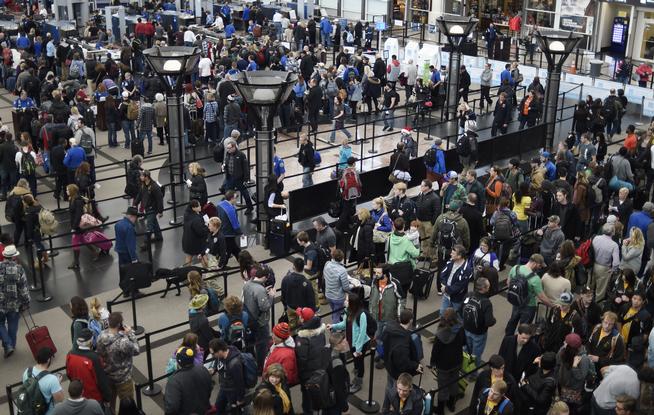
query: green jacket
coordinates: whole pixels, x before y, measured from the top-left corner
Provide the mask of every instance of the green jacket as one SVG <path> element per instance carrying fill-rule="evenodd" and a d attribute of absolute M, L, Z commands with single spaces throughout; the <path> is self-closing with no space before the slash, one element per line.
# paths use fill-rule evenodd
<path fill-rule="evenodd" d="M 389 242 L 388 264 L 394 264 L 400 262 L 410 261 L 414 269 L 416 264 L 416 259 L 419 255 L 419 249 L 415 247 L 411 241 L 403 234 L 398 234 L 394 232 L 390 235 Z"/>

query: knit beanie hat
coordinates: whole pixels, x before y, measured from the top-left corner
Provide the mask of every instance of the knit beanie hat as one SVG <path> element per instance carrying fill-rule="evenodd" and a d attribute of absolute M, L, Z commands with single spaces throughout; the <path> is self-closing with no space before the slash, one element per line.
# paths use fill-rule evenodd
<path fill-rule="evenodd" d="M 290 328 L 288 324 L 289 323 L 283 322 L 274 326 L 272 330 L 274 335 L 280 339 L 285 340 L 290 337 Z"/>

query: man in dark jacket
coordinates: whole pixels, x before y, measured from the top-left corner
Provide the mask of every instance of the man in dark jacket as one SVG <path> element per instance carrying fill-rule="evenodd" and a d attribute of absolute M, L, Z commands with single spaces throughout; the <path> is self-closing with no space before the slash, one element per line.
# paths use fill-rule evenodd
<path fill-rule="evenodd" d="M 144 169 L 140 176 L 142 184 L 141 191 L 134 201 L 134 205 L 143 204 L 145 213 L 147 234 L 146 232 L 146 238 L 150 238 L 154 232 L 154 241 L 157 242 L 163 241 L 162 233 L 157 218 L 163 217 L 163 195 L 159 184 L 151 178 L 151 174 L 148 170 Z M 141 250 L 147 250 L 147 244 L 143 244 Z"/>
<path fill-rule="evenodd" d="M 344 332 L 334 332 L 329 336 L 329 341 L 331 348 L 331 363 L 327 369 L 329 375 L 330 383 L 334 390 L 334 396 L 335 406 L 328 408 L 330 412 L 338 410 L 338 413 L 347 413 L 349 410 L 348 400 L 350 379 L 348 371 L 344 363 L 346 360 L 345 354 L 351 350 Z"/>
<path fill-rule="evenodd" d="M 125 213 L 125 217 L 114 224 L 116 243 L 114 250 L 118 254 L 119 272 L 120 277 L 119 284 L 125 297 L 130 296 L 129 283 L 126 279 L 125 271 L 124 267 L 131 263 L 138 262 L 138 257 L 136 251 L 136 236 L 135 225 L 138 215 L 138 211 L 136 207 L 130 206 Z"/>
<path fill-rule="evenodd" d="M 67 140 L 61 137 L 54 147 L 50 151 L 50 166 L 51 172 L 55 177 L 55 187 L 53 196 L 58 201 L 63 194 L 63 200 L 66 201 L 69 199 L 65 189 L 68 183 L 68 178 L 67 169 L 64 164 L 64 160 L 66 153 L 65 146 Z M 0 144 L 0 151 L 2 151 L 2 147 Z M 4 179 L 3 184 L 4 186 Z"/>
<path fill-rule="evenodd" d="M 177 350 L 176 357 L 178 368 L 168 380 L 166 385 L 164 399 L 164 413 L 167 415 L 181 415 L 202 414 L 206 413 L 210 406 L 210 399 L 212 387 L 212 380 L 208 370 L 202 366 L 194 366 L 195 350 L 187 347 L 182 347 Z"/>
<path fill-rule="evenodd" d="M 491 132 L 491 136 L 496 136 L 498 128 L 502 134 L 506 134 L 511 115 L 511 107 L 507 101 L 507 97 L 506 93 L 500 93 L 499 98 L 496 103 L 495 108 L 493 112 L 494 117 Z"/>
<path fill-rule="evenodd" d="M 5 139 L 0 146 L 0 177 L 2 185 L 2 200 L 6 200 L 7 194 L 14 186 L 18 179 L 18 169 L 16 165 L 15 158 L 18 149 L 12 139 Z"/>
<path fill-rule="evenodd" d="M 386 324 L 381 336 L 384 347 L 384 364 L 387 371 L 387 385 L 386 389 L 387 393 L 392 392 L 396 381 L 402 373 L 407 373 L 413 375 L 419 374 L 423 371 L 417 349 L 412 339 L 412 335 L 411 331 L 413 320 L 413 313 L 411 309 L 404 308 L 400 313 L 399 321 L 390 321 Z"/>
<path fill-rule="evenodd" d="M 460 69 L 459 82 L 459 99 L 462 98 L 464 102 L 468 102 L 468 98 L 469 90 L 471 83 L 471 79 L 470 75 L 467 71 L 465 65 L 461 65 Z"/>
<path fill-rule="evenodd" d="M 253 210 L 253 204 L 248 189 L 245 184 L 250 178 L 250 169 L 249 162 L 245 154 L 239 150 L 236 141 L 228 139 L 224 141 L 225 147 L 225 156 L 223 166 L 223 170 L 225 173 L 225 179 L 220 191 L 224 192 L 227 190 L 239 190 L 246 203 L 247 207 L 245 211 L 246 215 L 251 214 Z"/>
<path fill-rule="evenodd" d="M 461 316 L 463 304 L 466 294 L 469 281 L 472 277 L 473 267 L 472 262 L 467 259 L 467 252 L 464 246 L 458 244 L 453 247 L 450 253 L 450 259 L 440 273 L 439 277 L 444 288 L 443 293 L 443 299 L 440 311 L 442 316 L 447 308 L 452 307 Z"/>
<path fill-rule="evenodd" d="M 402 182 L 394 184 L 393 191 L 394 198 L 392 198 L 389 209 L 389 215 L 392 221 L 398 218 L 403 218 L 405 223 L 405 230 L 415 218 L 416 212 L 416 204 L 406 195 L 407 187 L 406 183 Z"/>
<path fill-rule="evenodd" d="M 506 397 L 508 387 L 505 381 L 500 379 L 493 382 L 492 386 L 481 392 L 474 407 L 474 411 L 470 411 L 470 415 L 512 415 L 520 412 L 515 409 L 513 404 L 510 399 Z"/>
<path fill-rule="evenodd" d="M 441 212 L 442 207 L 441 200 L 438 194 L 432 190 L 432 182 L 426 179 L 421 182 L 420 193 L 416 199 L 416 217 L 420 224 L 418 229 L 421 241 L 420 243 L 422 254 L 433 262 L 437 260 L 435 249 L 433 249 L 430 239 L 433 231 L 433 226 Z"/>
<path fill-rule="evenodd" d="M 295 338 L 295 350 L 302 395 L 302 412 L 306 414 L 312 413 L 312 409 L 310 397 L 308 390 L 304 387 L 306 383 L 315 371 L 326 367 L 322 351 L 326 348 L 325 326 L 321 321 L 320 317 L 316 316 L 312 308 L 304 308 L 295 310 L 301 323 Z"/>
<path fill-rule="evenodd" d="M 220 389 L 215 404 L 218 413 L 230 413 L 232 409 L 241 406 L 244 402 L 246 389 L 244 375 L 244 365 L 241 358 L 241 352 L 234 346 L 228 346 L 222 339 L 212 339 L 209 344 L 209 349 L 215 360 L 213 367 L 214 373 L 218 372 Z"/>
<path fill-rule="evenodd" d="M 101 404 L 111 401 L 111 391 L 108 379 L 101 360 L 97 353 L 92 350 L 93 333 L 89 328 L 84 328 L 79 331 L 78 339 L 76 339 L 77 349 L 73 348 L 66 357 L 66 375 L 71 380 L 80 380 L 83 384 L 83 391 L 82 396 L 87 399 L 92 399 L 97 401 Z"/>
<path fill-rule="evenodd" d="M 485 202 L 486 193 L 484 185 L 477 179 L 477 175 L 475 169 L 471 169 L 466 172 L 465 181 L 462 183 L 465 187 L 468 194 L 472 193 L 476 195 L 476 203 L 474 206 L 483 214 L 485 207 Z"/>
<path fill-rule="evenodd" d="M 394 388 L 386 391 L 382 413 L 396 415 L 421 415 L 423 412 L 424 405 L 422 392 L 417 388 L 413 387 L 413 379 L 411 375 L 407 373 L 402 373 L 398 378 Z"/>
<path fill-rule="evenodd" d="M 557 358 L 555 352 L 545 352 L 538 361 L 539 367 L 537 372 L 525 378 L 520 381 L 521 407 L 524 411 L 528 409 L 527 413 L 538 415 L 543 415 L 547 414 L 555 396 L 557 382 L 555 378 L 556 374 L 554 370 L 556 365 Z"/>
<path fill-rule="evenodd" d="M 505 360 L 499 355 L 491 355 L 488 362 L 489 364 L 489 368 L 482 370 L 477 376 L 471 398 L 469 409 L 469 414 L 471 415 L 476 413 L 476 406 L 480 396 L 486 389 L 491 387 L 493 380 L 501 379 L 506 383 L 507 387 L 506 396 L 514 402 L 517 400 L 519 391 L 517 383 L 514 377 L 509 372 L 505 370 Z"/>
<path fill-rule="evenodd" d="M 490 289 L 490 282 L 485 277 L 480 277 L 474 281 L 474 291 L 468 295 L 464 301 L 463 310 L 463 322 L 465 331 L 467 348 L 470 354 L 475 357 L 477 367 L 481 366 L 481 357 L 485 349 L 488 333 L 488 329 L 496 324 L 496 320 L 493 314 L 493 306 L 488 297 Z"/>
<path fill-rule="evenodd" d="M 385 84 L 386 72 L 387 66 L 385 62 L 382 58 L 380 54 L 378 54 L 374 63 L 373 68 L 373 72 L 374 76 Z"/>
<path fill-rule="evenodd" d="M 514 335 L 505 336 L 501 344 L 498 354 L 503 357 L 506 363 L 506 370 L 516 379 L 521 379 L 524 372 L 526 376 L 531 374 L 535 368 L 533 363 L 535 358 L 540 356 L 541 352 L 540 348 L 532 338 L 534 331 L 534 326 L 527 324 L 520 324 L 518 327 L 518 333 Z"/>
<path fill-rule="evenodd" d="M 300 148 L 298 154 L 298 163 L 302 166 L 303 170 L 302 183 L 302 187 L 308 187 L 313 185 L 312 174 L 315 167 L 315 157 L 313 145 L 305 132 L 300 135 Z"/>
<path fill-rule="evenodd" d="M 295 311 L 299 308 L 303 308 L 307 307 L 315 310 L 317 306 L 317 299 L 311 283 L 305 276 L 303 272 L 305 264 L 304 259 L 300 258 L 295 258 L 293 262 L 293 269 L 282 279 L 281 288 L 281 300 L 287 313 L 289 326 L 294 331 L 298 322 L 298 317 Z"/>
<path fill-rule="evenodd" d="M 470 238 L 470 252 L 475 252 L 479 244 L 480 238 L 486 234 L 483 218 L 483 210 L 481 212 L 478 208 L 478 198 L 476 193 L 469 193 L 466 197 L 466 203 L 462 204 L 459 210 L 460 215 L 464 218 L 468 225 Z"/>
<path fill-rule="evenodd" d="M 322 97 L 323 93 L 321 88 L 318 83 L 314 78 L 309 81 L 309 91 L 306 97 L 307 115 L 309 124 L 311 128 L 310 132 L 314 133 L 317 132 L 319 116 L 319 112 L 322 105 Z"/>

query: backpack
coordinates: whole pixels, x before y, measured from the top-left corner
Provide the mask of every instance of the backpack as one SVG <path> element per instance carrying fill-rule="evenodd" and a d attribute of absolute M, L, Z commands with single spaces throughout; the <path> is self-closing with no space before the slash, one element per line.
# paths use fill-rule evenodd
<path fill-rule="evenodd" d="M 330 257 L 329 252 L 319 246 L 315 244 L 312 244 L 313 249 L 316 251 L 316 258 L 314 266 L 315 267 L 321 272 L 324 267 L 325 264 Z"/>
<path fill-rule="evenodd" d="M 34 158 L 30 152 L 22 152 L 21 163 L 21 170 L 24 175 L 30 175 L 35 174 L 36 166 L 36 162 Z"/>
<path fill-rule="evenodd" d="M 314 164 L 315 166 L 319 166 L 321 163 L 322 162 L 321 155 L 318 151 L 314 151 Z"/>
<path fill-rule="evenodd" d="M 50 236 L 55 235 L 58 227 L 58 222 L 53 213 L 49 209 L 42 208 L 38 215 L 39 224 L 41 235 Z"/>
<path fill-rule="evenodd" d="M 425 153 L 423 157 L 423 160 L 425 164 L 428 168 L 432 169 L 436 166 L 437 162 L 437 149 L 433 147 L 430 147 Z"/>
<path fill-rule="evenodd" d="M 69 71 L 69 78 L 77 79 L 80 78 L 80 72 L 79 67 L 76 63 L 75 65 L 71 65 Z"/>
<path fill-rule="evenodd" d="M 325 92 L 327 96 L 332 98 L 336 96 L 338 92 L 338 89 L 336 85 L 335 81 L 332 80 L 327 83 L 326 91 Z"/>
<path fill-rule="evenodd" d="M 594 251 L 592 247 L 592 239 L 588 239 L 580 244 L 580 245 L 576 250 L 576 255 L 580 257 L 580 262 L 583 266 L 587 267 L 592 265 L 594 255 Z M 649 232 L 649 225 L 648 227 L 648 234 Z"/>
<path fill-rule="evenodd" d="M 606 119 L 613 119 L 615 118 L 617 113 L 616 108 L 616 98 L 612 96 L 608 96 L 610 97 L 607 97 L 601 110 L 601 115 Z"/>
<path fill-rule="evenodd" d="M 324 369 L 319 369 L 314 371 L 304 385 L 305 389 L 308 393 L 311 403 L 312 409 L 316 410 L 319 409 L 331 408 L 335 403 L 335 398 L 333 389 L 331 385 L 328 372 Z"/>
<path fill-rule="evenodd" d="M 457 154 L 463 157 L 468 157 L 471 153 L 471 148 L 470 141 L 468 135 L 464 133 L 464 134 L 460 135 L 456 143 L 456 150 Z"/>
<path fill-rule="evenodd" d="M 493 232 L 494 237 L 498 240 L 503 241 L 510 240 L 513 236 L 513 226 L 511 218 L 509 214 L 505 212 L 499 211 L 497 217 L 496 216 Z"/>
<path fill-rule="evenodd" d="M 366 315 L 367 324 L 366 331 L 367 336 L 371 339 L 375 338 L 375 337 L 377 330 L 377 322 L 373 317 L 368 310 L 364 308 L 360 313 L 358 319 L 360 320 L 361 313 Z"/>
<path fill-rule="evenodd" d="M 13 223 L 15 219 L 20 218 L 23 212 L 23 208 L 22 197 L 18 195 L 9 195 L 6 201 L 5 210 L 5 217 L 7 221 Z"/>
<path fill-rule="evenodd" d="M 450 251 L 457 242 L 458 239 L 457 234 L 457 229 L 456 222 L 450 218 L 444 217 L 438 228 L 439 238 L 438 243 L 440 247 L 443 252 Z"/>
<path fill-rule="evenodd" d="M 90 134 L 83 129 L 81 129 L 81 135 L 79 144 L 82 149 L 84 149 L 85 152 L 87 156 L 92 154 L 93 150 L 93 139 Z"/>
<path fill-rule="evenodd" d="M 241 319 L 237 317 L 229 320 L 229 325 L 226 333 L 223 334 L 224 338 L 227 343 L 236 347 L 240 350 L 245 350 L 245 341 L 247 328 Z"/>
<path fill-rule="evenodd" d="M 505 198 L 509 200 L 511 200 L 513 193 L 512 187 L 510 185 L 507 181 L 503 181 L 502 184 L 502 188 L 500 194 L 500 198 Z"/>
<path fill-rule="evenodd" d="M 133 100 L 130 100 L 128 104 L 127 111 L 127 119 L 133 121 L 137 120 L 138 119 L 139 111 L 139 106 L 137 102 Z"/>
<path fill-rule="evenodd" d="M 353 36 L 352 32 L 348 31 L 347 34 L 346 38 L 346 42 L 350 43 L 354 42 L 354 34 Z"/>
<path fill-rule="evenodd" d="M 464 301 L 462 313 L 464 326 L 478 330 L 482 328 L 483 321 L 482 320 L 482 307 L 481 302 L 478 297 L 474 296 L 468 296 Z"/>
<path fill-rule="evenodd" d="M 45 376 L 49 374 L 49 372 L 44 370 L 36 376 L 33 376 L 33 368 L 28 368 L 27 378 L 19 388 L 16 394 L 17 397 L 15 403 L 18 414 L 25 415 L 43 415 L 49 410 L 49 402 L 46 402 L 45 398 L 39 387 L 39 381 Z"/>
<path fill-rule="evenodd" d="M 243 375 L 245 387 L 249 389 L 254 387 L 257 383 L 258 376 L 257 375 L 257 363 L 254 357 L 251 353 L 241 353 L 241 359 L 243 366 Z"/>
<path fill-rule="evenodd" d="M 509 303 L 517 307 L 521 307 L 527 304 L 529 298 L 528 283 L 530 279 L 536 276 L 533 272 L 526 276 L 520 274 L 516 267 L 516 275 L 510 279 L 508 286 L 507 297 Z"/>
<path fill-rule="evenodd" d="M 506 406 L 507 406 L 510 401 L 509 399 L 505 397 L 502 401 L 497 408 L 497 412 L 498 414 L 502 414 L 503 413 Z M 487 388 L 483 391 L 483 395 L 487 397 L 488 397 L 491 388 Z"/>
<path fill-rule="evenodd" d="M 361 197 L 362 193 L 362 188 L 360 180 L 357 173 L 354 169 L 349 168 L 345 169 L 344 173 L 339 181 L 339 187 L 341 195 L 344 200 L 352 200 Z"/>
<path fill-rule="evenodd" d="M 352 114 L 352 109 L 350 105 L 346 103 L 343 103 L 343 109 L 346 116 L 351 116 Z"/>

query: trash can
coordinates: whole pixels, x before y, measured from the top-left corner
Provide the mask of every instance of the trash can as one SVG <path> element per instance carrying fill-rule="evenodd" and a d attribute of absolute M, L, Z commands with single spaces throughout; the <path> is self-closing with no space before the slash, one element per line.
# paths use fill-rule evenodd
<path fill-rule="evenodd" d="M 600 60 L 590 60 L 590 76 L 596 78 L 600 76 L 602 66 L 604 62 Z"/>

